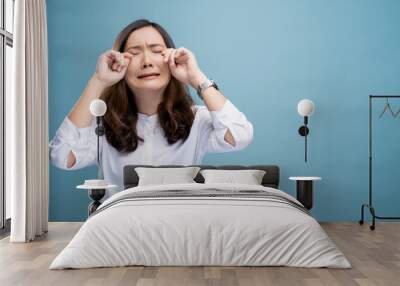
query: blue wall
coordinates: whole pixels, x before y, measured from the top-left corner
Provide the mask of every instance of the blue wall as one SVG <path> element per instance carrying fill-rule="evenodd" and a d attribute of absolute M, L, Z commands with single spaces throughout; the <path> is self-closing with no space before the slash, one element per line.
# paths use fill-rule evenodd
<path fill-rule="evenodd" d="M 100 0 L 83 1 L 47 0 L 49 54 L 49 100 L 50 138 L 52 138 L 63 119 L 74 105 L 94 70 L 98 56 L 112 46 L 115 37 L 122 28 L 133 20 L 143 17 L 158 22 L 168 30 L 177 45 L 187 47 L 194 52 L 203 71 L 217 81 L 223 92 L 253 123 L 255 130 L 253 143 L 246 149 L 235 153 L 207 154 L 203 164 L 278 164 L 281 168 L 281 189 L 294 195 L 295 183 L 288 180 L 288 176 L 309 175 L 321 176 L 323 180 L 316 183 L 313 216 L 322 221 L 358 221 L 360 204 L 368 198 L 368 94 L 400 94 L 400 1 L 351 0 L 323 1 L 318 0 L 220 1 L 138 1 L 126 0 L 114 1 Z M 400 198 L 399 179 L 399 120 L 376 120 L 384 103 L 377 100 L 375 115 L 376 134 L 374 149 L 376 157 L 374 169 L 375 200 L 379 215 L 396 215 Z M 65 171 L 50 166 L 50 221 L 84 221 L 89 200 L 85 191 L 74 189 L 86 178 L 95 178 L 96 167 L 73 171 Z M 297 113 L 297 102 L 303 98 L 313 99 L 317 109 L 310 119 L 309 162 L 304 163 L 304 141 L 296 132 L 303 120 Z M 396 109 L 400 107 L 400 101 L 392 102 Z M 191 93 L 199 105 L 197 96 Z"/>

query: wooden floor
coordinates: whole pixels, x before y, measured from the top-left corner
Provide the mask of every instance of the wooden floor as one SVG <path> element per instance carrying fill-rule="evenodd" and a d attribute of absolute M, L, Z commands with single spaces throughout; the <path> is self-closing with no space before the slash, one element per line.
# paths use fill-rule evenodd
<path fill-rule="evenodd" d="M 131 267 L 105 268 L 78 270 L 48 270 L 50 263 L 66 245 L 80 227 L 82 223 L 49 223 L 49 233 L 31 243 L 9 243 L 9 237 L 0 241 L 0 286 L 35 285 L 66 285 L 70 286 L 79 285 L 165 285 L 169 286 L 188 285 L 291 285 L 382 285 L 386 286 L 395 285 L 400 285 L 400 223 L 386 223 L 378 223 L 376 231 L 370 231 L 367 225 L 361 226 L 356 223 L 322 223 L 323 227 L 349 260 L 354 268 L 348 270 L 338 269 L 314 269 L 283 267 Z"/>

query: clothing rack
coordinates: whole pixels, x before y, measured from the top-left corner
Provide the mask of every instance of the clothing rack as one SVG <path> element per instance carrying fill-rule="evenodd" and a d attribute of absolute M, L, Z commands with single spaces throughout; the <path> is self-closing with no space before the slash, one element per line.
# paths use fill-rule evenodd
<path fill-rule="evenodd" d="M 375 208 L 373 207 L 372 194 L 372 110 L 373 100 L 376 99 L 386 98 L 387 100 L 390 98 L 400 98 L 400 95 L 370 95 L 369 98 L 369 197 L 368 204 L 364 203 L 361 208 L 361 220 L 358 222 L 362 225 L 364 222 L 364 209 L 365 207 L 369 208 L 372 218 L 372 225 L 370 225 L 370 229 L 373 230 L 375 229 L 375 219 L 388 220 L 395 220 L 400 219 L 400 217 L 388 217 L 380 216 L 376 215 Z"/>

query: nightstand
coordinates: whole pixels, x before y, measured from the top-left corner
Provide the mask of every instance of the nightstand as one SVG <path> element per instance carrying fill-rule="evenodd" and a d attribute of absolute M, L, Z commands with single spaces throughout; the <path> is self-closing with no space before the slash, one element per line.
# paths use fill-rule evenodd
<path fill-rule="evenodd" d="M 296 186 L 297 200 L 303 204 L 308 210 L 312 209 L 313 205 L 313 181 L 320 180 L 321 180 L 321 177 L 289 177 L 290 180 L 292 180 L 296 181 Z"/>
<path fill-rule="evenodd" d="M 88 216 L 89 216 L 101 205 L 100 201 L 104 196 L 107 188 L 114 187 L 116 187 L 116 185 L 98 186 L 97 186 L 80 185 L 76 187 L 79 189 L 86 189 L 88 192 L 89 197 L 94 201 L 88 206 Z"/>

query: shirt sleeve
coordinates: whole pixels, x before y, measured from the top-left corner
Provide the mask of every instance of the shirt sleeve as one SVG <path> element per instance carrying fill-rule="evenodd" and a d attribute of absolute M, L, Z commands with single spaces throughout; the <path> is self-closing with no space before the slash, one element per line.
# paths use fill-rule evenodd
<path fill-rule="evenodd" d="M 67 170 L 74 170 L 97 164 L 97 136 L 95 133 L 95 121 L 93 117 L 92 118 L 91 126 L 80 128 L 76 127 L 68 117 L 66 116 L 49 145 L 49 159 L 52 164 L 59 168 Z M 74 153 L 76 160 L 74 165 L 70 168 L 67 167 L 67 158 L 70 151 Z"/>
<path fill-rule="evenodd" d="M 201 153 L 225 152 L 242 150 L 252 142 L 253 138 L 253 126 L 251 122 L 249 122 L 245 115 L 235 107 L 229 99 L 227 99 L 222 109 L 218 111 L 209 111 L 204 105 L 199 111 L 203 114 L 200 114 L 200 150 Z M 235 146 L 232 145 L 224 139 L 224 137 L 228 129 L 231 133 L 235 142 Z"/>

